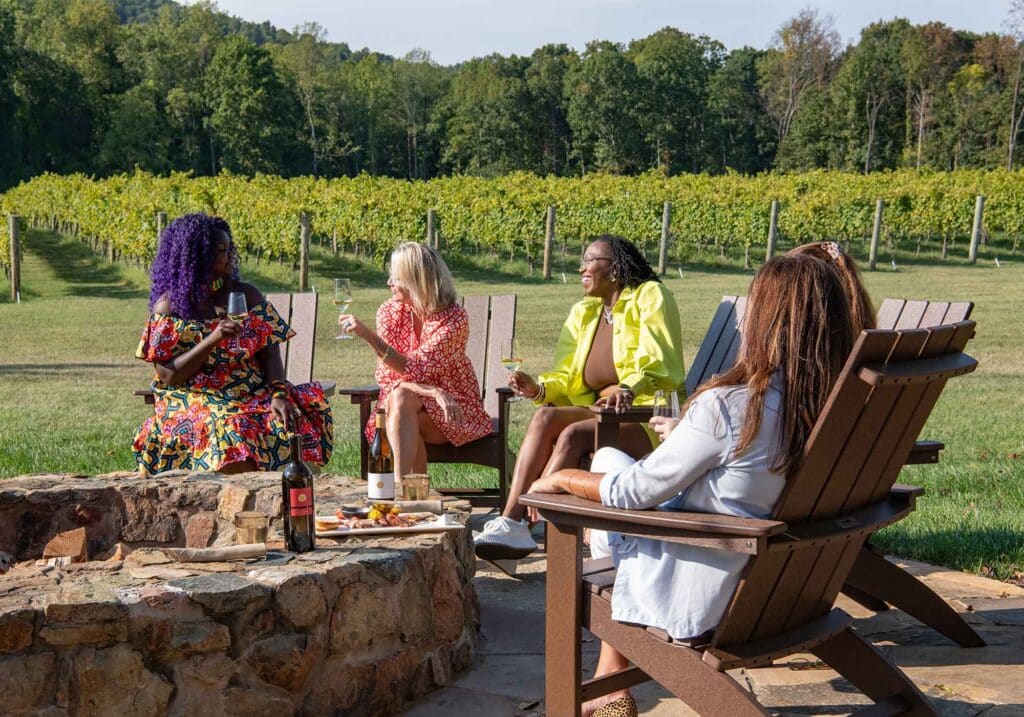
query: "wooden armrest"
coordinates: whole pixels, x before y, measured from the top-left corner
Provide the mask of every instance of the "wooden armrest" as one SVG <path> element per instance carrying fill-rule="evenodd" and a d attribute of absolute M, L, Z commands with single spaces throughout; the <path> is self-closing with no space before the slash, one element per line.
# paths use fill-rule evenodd
<path fill-rule="evenodd" d="M 871 385 L 899 385 L 921 383 L 963 375 L 974 371 L 977 366 L 977 361 L 969 355 L 957 352 L 924 359 L 920 359 L 890 364 L 868 364 L 861 367 L 857 376 L 863 381 Z"/>
<path fill-rule="evenodd" d="M 890 493 L 900 495 L 898 496 L 919 497 L 925 494 L 925 491 L 924 487 L 907 484 L 894 484 L 891 489 Z"/>
<path fill-rule="evenodd" d="M 768 542 L 768 552 L 791 551 L 809 548 L 816 548 L 872 534 L 882 528 L 898 521 L 914 510 L 917 494 L 913 486 L 903 486 L 906 490 L 899 491 L 894 490 L 882 501 L 834 518 L 793 526 L 783 535 L 772 537 Z"/>
<path fill-rule="evenodd" d="M 336 383 L 327 381 L 319 381 L 319 383 L 325 396 L 326 397 L 330 397 L 335 393 L 336 387 Z"/>
<path fill-rule="evenodd" d="M 939 462 L 939 452 L 944 450 L 945 446 L 943 442 L 938 441 L 922 440 L 915 443 L 907 457 L 906 464 L 934 464 Z"/>
<path fill-rule="evenodd" d="M 379 386 L 375 385 L 362 386 L 338 389 L 336 393 L 340 396 L 350 396 L 353 404 L 367 403 L 375 399 L 379 396 L 380 390 Z"/>
<path fill-rule="evenodd" d="M 500 386 L 493 389 L 498 396 L 507 396 L 511 397 L 515 393 L 510 387 L 506 386 Z"/>
<path fill-rule="evenodd" d="M 555 524 L 591 528 L 631 535 L 655 538 L 669 542 L 677 542 L 753 554 L 764 551 L 769 537 L 782 534 L 786 531 L 786 523 L 780 521 L 752 519 L 726 515 L 672 511 L 617 509 L 571 495 L 529 493 L 519 497 L 520 504 L 537 508 L 545 518 Z"/>
<path fill-rule="evenodd" d="M 146 388 L 142 389 L 137 389 L 133 390 L 133 395 L 138 396 L 151 396 L 155 393 L 152 388 Z"/>
<path fill-rule="evenodd" d="M 592 406 L 588 407 L 591 412 L 594 413 L 599 423 L 646 423 L 653 415 L 653 407 L 647 406 L 632 407 L 621 413 L 617 413 L 614 409 L 601 406 Z"/>

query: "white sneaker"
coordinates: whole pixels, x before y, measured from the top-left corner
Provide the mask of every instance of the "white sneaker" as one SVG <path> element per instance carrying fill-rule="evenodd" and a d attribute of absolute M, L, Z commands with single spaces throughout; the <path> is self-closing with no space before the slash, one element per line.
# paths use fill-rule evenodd
<path fill-rule="evenodd" d="M 489 521 L 484 527 L 483 531 L 474 533 L 475 554 L 485 560 L 519 559 L 526 556 L 537 549 L 537 543 L 532 539 L 526 521 L 517 521 L 503 516 L 499 516 Z"/>

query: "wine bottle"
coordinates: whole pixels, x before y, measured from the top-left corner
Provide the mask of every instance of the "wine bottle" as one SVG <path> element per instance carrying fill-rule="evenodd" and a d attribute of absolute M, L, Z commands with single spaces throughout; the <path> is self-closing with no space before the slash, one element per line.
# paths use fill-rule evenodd
<path fill-rule="evenodd" d="M 378 408 L 375 417 L 376 430 L 369 457 L 367 479 L 367 495 L 370 500 L 393 500 L 395 496 L 395 477 L 392 451 L 384 428 L 385 416 L 383 408 Z"/>
<path fill-rule="evenodd" d="M 303 461 L 301 454 L 302 435 L 295 433 L 289 434 L 291 450 L 290 461 L 285 466 L 282 472 L 283 510 L 285 546 L 288 550 L 299 553 L 310 551 L 315 548 L 315 505 L 313 487 L 313 474 Z"/>

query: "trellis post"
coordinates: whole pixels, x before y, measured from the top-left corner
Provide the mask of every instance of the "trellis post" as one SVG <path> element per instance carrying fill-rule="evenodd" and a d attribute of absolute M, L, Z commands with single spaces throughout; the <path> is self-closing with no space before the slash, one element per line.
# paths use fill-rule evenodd
<path fill-rule="evenodd" d="M 20 303 L 21 283 L 20 240 L 20 220 L 19 216 L 13 214 L 9 216 L 9 233 L 11 280 L 11 297 L 13 301 Z"/>
<path fill-rule="evenodd" d="M 774 255 L 777 238 L 779 204 L 779 200 L 772 200 L 770 218 L 766 255 L 766 261 L 771 259 Z"/>
<path fill-rule="evenodd" d="M 309 247 L 311 227 L 311 222 L 309 212 L 303 211 L 300 215 L 300 225 L 301 229 L 300 238 L 300 268 L 299 291 L 303 292 L 308 290 L 309 253 Z"/>
<path fill-rule="evenodd" d="M 878 249 L 880 238 L 883 217 L 884 203 L 883 199 L 877 199 L 876 204 L 870 248 L 869 259 L 869 270 L 873 271 L 876 270 Z"/>
<path fill-rule="evenodd" d="M 671 221 L 672 205 L 671 201 L 665 201 L 663 207 L 662 225 L 661 232 L 659 250 L 658 273 L 662 276 L 666 274 L 667 266 L 667 255 Z"/>
<path fill-rule="evenodd" d="M 976 264 L 978 247 L 982 232 L 985 195 L 978 195 L 976 198 L 976 203 L 969 255 L 969 260 L 971 264 Z"/>

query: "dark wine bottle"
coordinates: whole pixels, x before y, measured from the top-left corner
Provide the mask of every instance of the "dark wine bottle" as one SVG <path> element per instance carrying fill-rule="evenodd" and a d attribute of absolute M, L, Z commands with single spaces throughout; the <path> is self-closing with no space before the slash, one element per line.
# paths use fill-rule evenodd
<path fill-rule="evenodd" d="M 313 474 L 303 461 L 301 453 L 302 435 L 294 433 L 290 434 L 291 456 L 282 473 L 284 535 L 286 549 L 299 553 L 310 551 L 315 548 L 315 505 L 313 487 Z"/>
<path fill-rule="evenodd" d="M 378 408 L 376 412 L 376 432 L 370 451 L 367 476 L 367 495 L 370 500 L 393 500 L 395 496 L 395 477 L 392 452 L 384 427 L 385 417 L 383 409 Z"/>

